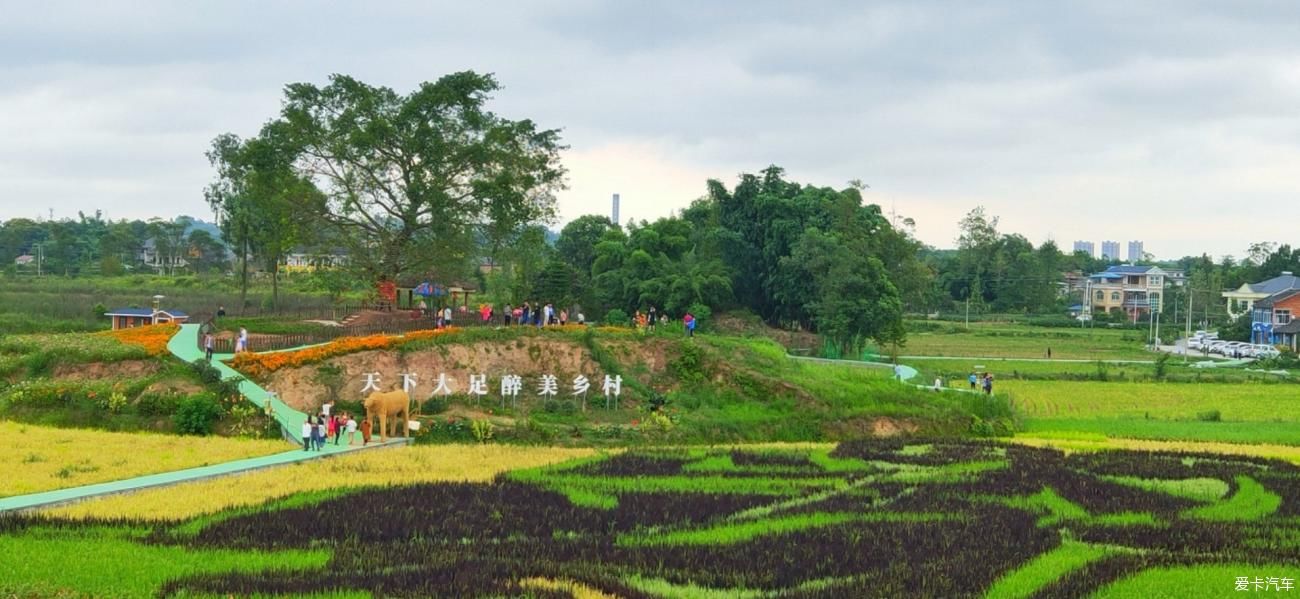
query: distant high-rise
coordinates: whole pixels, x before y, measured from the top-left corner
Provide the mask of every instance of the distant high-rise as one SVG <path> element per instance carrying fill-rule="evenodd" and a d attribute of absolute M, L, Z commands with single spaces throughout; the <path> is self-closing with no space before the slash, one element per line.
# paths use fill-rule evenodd
<path fill-rule="evenodd" d="M 620 197 L 618 193 L 614 193 L 612 199 L 612 224 L 618 225 L 620 221 Z"/>
<path fill-rule="evenodd" d="M 1128 242 L 1128 260 L 1135 263 L 1143 260 L 1144 252 L 1144 245 L 1142 241 L 1133 240 Z"/>
<path fill-rule="evenodd" d="M 1103 241 L 1101 249 L 1101 258 L 1104 260 L 1121 260 L 1120 249 L 1120 244 L 1116 241 Z"/>
<path fill-rule="evenodd" d="M 1084 252 L 1090 257 L 1095 257 L 1095 244 L 1090 241 L 1075 241 L 1073 245 L 1073 252 Z"/>

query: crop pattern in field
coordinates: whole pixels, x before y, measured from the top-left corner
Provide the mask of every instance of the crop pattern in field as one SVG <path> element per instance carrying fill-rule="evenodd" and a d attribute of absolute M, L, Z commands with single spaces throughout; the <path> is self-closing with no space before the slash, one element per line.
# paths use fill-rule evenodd
<path fill-rule="evenodd" d="M 879 440 L 794 449 L 659 449 L 589 457 L 557 465 L 508 472 L 486 483 L 433 483 L 322 494 L 185 522 L 66 521 L 37 516 L 0 520 L 0 539 L 98 535 L 212 555 L 303 555 L 326 550 L 328 562 L 269 570 L 197 571 L 170 576 L 154 590 L 160 596 L 288 595 L 306 593 L 334 596 L 905 597 L 1076 597 L 1101 592 L 1145 596 L 1190 596 L 1218 590 L 1230 595 L 1235 581 L 1225 571 L 1293 578 L 1300 572 L 1300 469 L 1281 461 L 1211 454 L 1119 451 L 1069 455 L 1050 449 L 976 442 Z M 40 545 L 28 543 L 20 559 L 25 563 L 39 561 Z M 1181 590 L 1173 571 L 1202 586 Z"/>

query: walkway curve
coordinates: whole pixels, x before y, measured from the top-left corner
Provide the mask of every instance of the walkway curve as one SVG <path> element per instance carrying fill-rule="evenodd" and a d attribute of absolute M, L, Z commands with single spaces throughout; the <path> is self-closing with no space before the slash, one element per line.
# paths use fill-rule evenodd
<path fill-rule="evenodd" d="M 274 466 L 330 457 L 353 451 L 408 444 L 408 438 L 390 438 L 384 443 L 373 443 L 363 446 L 336 445 L 327 442 L 321 452 L 303 451 L 297 435 L 308 416 L 292 408 L 221 361 L 230 358 L 232 354 L 217 354 L 211 364 L 223 373 L 223 379 L 239 379 L 239 390 L 261 410 L 270 400 L 273 416 L 283 429 L 286 440 L 292 442 L 295 449 L 275 454 L 120 480 L 31 494 L 0 498 L 0 512 L 28 510 L 74 502 L 98 496 L 121 493 L 239 473 Z M 168 350 L 179 359 L 188 363 L 203 357 L 203 353 L 198 349 L 198 324 L 186 324 L 168 341 Z"/>

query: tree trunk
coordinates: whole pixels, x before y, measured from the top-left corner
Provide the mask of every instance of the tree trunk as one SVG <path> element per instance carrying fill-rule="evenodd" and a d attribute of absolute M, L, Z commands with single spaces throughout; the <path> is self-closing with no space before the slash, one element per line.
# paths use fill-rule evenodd
<path fill-rule="evenodd" d="M 272 309 L 274 311 L 278 311 L 278 256 L 272 257 L 272 266 L 271 264 L 273 286 Z"/>
<path fill-rule="evenodd" d="M 240 307 L 241 316 L 247 303 L 246 298 L 248 282 L 248 267 L 247 263 L 248 257 L 248 246 L 247 233 L 245 229 L 242 239 L 240 256 L 241 266 L 241 284 Z"/>

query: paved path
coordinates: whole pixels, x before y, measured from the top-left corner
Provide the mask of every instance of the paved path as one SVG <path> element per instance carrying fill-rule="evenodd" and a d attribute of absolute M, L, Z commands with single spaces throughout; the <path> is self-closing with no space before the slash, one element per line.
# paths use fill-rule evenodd
<path fill-rule="evenodd" d="M 939 356 L 899 356 L 899 360 L 962 360 L 985 361 L 1010 361 L 1051 363 L 1055 362 L 1066 363 L 1092 363 L 1101 362 L 1111 364 L 1153 364 L 1155 360 L 1134 360 L 1112 359 L 1103 360 L 1089 359 L 1075 359 L 1003 357 Z"/>
<path fill-rule="evenodd" d="M 230 354 L 214 356 L 213 366 L 222 372 L 225 379 L 239 378 L 239 390 L 261 410 L 269 400 L 275 418 L 286 431 L 286 438 L 293 437 L 295 449 L 276 454 L 169 472 L 160 473 L 116 481 L 4 498 L 0 498 L 0 511 L 23 510 L 72 502 L 102 495 L 120 493 L 238 473 L 273 466 L 329 457 L 352 451 L 405 444 L 409 441 L 404 438 L 393 438 L 382 444 L 373 442 L 366 446 L 334 445 L 331 440 L 322 451 L 304 451 L 296 441 L 307 415 L 290 407 L 219 360 L 231 358 Z M 204 356 L 198 347 L 198 332 L 200 325 L 186 323 L 168 343 L 168 350 L 181 360 L 191 362 Z"/>

